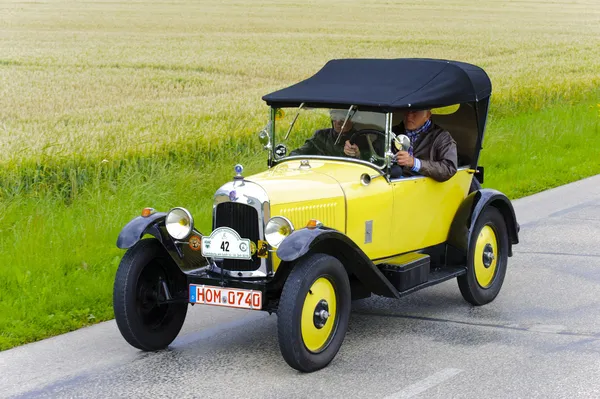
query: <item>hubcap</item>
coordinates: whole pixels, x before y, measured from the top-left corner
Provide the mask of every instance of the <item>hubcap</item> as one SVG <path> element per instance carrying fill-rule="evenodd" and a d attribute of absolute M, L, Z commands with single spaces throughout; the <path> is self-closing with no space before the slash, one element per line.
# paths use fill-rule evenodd
<path fill-rule="evenodd" d="M 491 284 L 495 276 L 497 267 L 497 260 L 498 246 L 496 234 L 490 225 L 486 225 L 481 230 L 477 238 L 474 256 L 474 262 L 475 276 L 478 283 L 482 288 L 488 288 Z"/>
<path fill-rule="evenodd" d="M 314 316 L 314 323 L 316 328 L 319 329 L 323 328 L 327 321 L 330 316 L 328 311 L 329 307 L 326 300 L 321 300 L 317 305 L 315 309 Z"/>
<path fill-rule="evenodd" d="M 483 256 L 482 260 L 485 267 L 488 268 L 490 267 L 492 263 L 495 259 L 493 248 L 491 244 L 486 244 L 483 251 Z"/>
<path fill-rule="evenodd" d="M 302 310 L 301 323 L 301 329 L 302 337 L 305 347 L 310 351 L 315 353 L 319 352 L 325 348 L 329 342 L 333 334 L 335 322 L 337 300 L 335 290 L 330 280 L 325 277 L 320 277 L 311 286 L 305 298 Z"/>

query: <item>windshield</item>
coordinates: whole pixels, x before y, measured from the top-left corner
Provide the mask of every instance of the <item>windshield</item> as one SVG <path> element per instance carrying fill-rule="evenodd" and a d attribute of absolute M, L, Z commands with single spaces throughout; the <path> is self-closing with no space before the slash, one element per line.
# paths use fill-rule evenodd
<path fill-rule="evenodd" d="M 279 160 L 289 157 L 306 155 L 361 159 L 372 163 L 380 167 L 384 165 L 385 139 L 385 114 L 381 113 L 341 109 L 319 108 L 286 108 L 276 110 L 274 146 L 275 158 Z"/>

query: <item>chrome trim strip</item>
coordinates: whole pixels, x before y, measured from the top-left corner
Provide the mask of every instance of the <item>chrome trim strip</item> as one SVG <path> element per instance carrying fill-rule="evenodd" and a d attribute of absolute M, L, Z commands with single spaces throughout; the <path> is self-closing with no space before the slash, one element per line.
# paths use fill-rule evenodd
<path fill-rule="evenodd" d="M 393 118 L 393 113 L 386 113 L 385 128 L 386 139 L 385 144 L 385 154 L 384 152 L 385 160 L 385 164 L 384 168 L 387 168 L 388 172 L 387 174 L 389 175 L 389 171 L 391 167 L 391 161 L 394 154 L 391 150 L 391 143 L 393 136 L 392 128 Z"/>
<path fill-rule="evenodd" d="M 268 133 L 270 137 L 270 146 L 268 149 L 268 168 L 271 168 L 272 164 L 273 164 L 274 154 L 273 155 L 274 147 L 275 124 L 275 117 L 276 109 L 272 107 L 270 107 L 269 120 L 268 129 Z"/>

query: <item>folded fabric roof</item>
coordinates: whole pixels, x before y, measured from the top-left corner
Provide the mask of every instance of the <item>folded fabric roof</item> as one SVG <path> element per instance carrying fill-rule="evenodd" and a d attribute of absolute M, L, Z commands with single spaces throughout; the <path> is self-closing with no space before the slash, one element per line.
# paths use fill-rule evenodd
<path fill-rule="evenodd" d="M 470 64 L 455 61 L 428 59 L 339 59 L 330 61 L 312 77 L 291 86 L 263 96 L 268 105 L 276 107 L 295 107 L 302 103 L 306 106 L 333 107 L 347 107 L 355 104 L 361 109 L 375 109 L 385 112 L 406 108 L 421 109 L 446 106 L 459 103 L 476 102 L 489 98 L 491 91 L 491 81 L 483 69 Z"/>

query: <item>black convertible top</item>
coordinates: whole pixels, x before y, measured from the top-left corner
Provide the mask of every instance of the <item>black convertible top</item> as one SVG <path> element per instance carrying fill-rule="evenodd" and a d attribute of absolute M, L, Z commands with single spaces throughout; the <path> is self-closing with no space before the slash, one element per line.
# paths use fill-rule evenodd
<path fill-rule="evenodd" d="M 263 96 L 268 105 L 276 107 L 295 107 L 303 103 L 307 106 L 341 108 L 357 105 L 359 109 L 375 109 L 385 112 L 408 108 L 423 109 L 446 106 L 461 103 L 475 103 L 488 98 L 491 93 L 491 82 L 484 70 L 471 64 L 454 61 L 430 59 L 338 59 L 329 61 L 321 70 L 311 77 L 291 86 Z"/>

